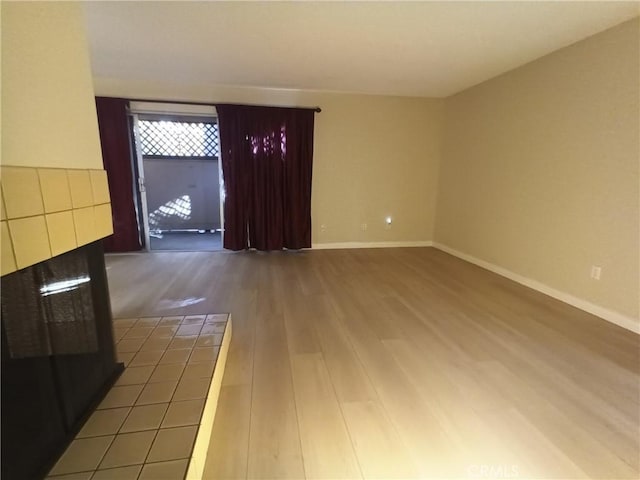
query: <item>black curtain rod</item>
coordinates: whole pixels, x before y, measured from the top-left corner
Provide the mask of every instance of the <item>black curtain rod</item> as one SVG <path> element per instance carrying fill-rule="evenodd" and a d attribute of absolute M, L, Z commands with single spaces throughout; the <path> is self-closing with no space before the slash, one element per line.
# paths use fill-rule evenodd
<path fill-rule="evenodd" d="M 132 101 L 140 102 L 157 103 L 165 103 L 180 104 L 189 105 L 212 106 L 216 107 L 216 103 L 204 102 L 182 101 L 170 100 L 148 99 L 128 98 L 125 100 Z M 319 113 L 322 111 L 319 106 L 313 107 L 271 106 L 267 106 L 265 107 L 288 108 L 294 108 L 312 110 L 317 113 Z M 218 104 L 230 104 L 248 106 L 264 106 L 266 105 L 245 104 L 239 103 L 218 102 Z"/>

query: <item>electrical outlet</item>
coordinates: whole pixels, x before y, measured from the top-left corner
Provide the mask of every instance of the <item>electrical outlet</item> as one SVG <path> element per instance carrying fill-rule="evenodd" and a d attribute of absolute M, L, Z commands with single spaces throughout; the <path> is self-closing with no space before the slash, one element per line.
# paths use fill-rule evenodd
<path fill-rule="evenodd" d="M 361 229 L 362 231 L 366 231 L 368 227 L 367 223 L 362 223 L 361 225 Z"/>
<path fill-rule="evenodd" d="M 321 232 L 326 232 L 327 228 L 326 224 L 321 224 L 320 228 Z"/>
<path fill-rule="evenodd" d="M 595 280 L 600 280 L 602 268 L 599 266 L 597 266 L 593 265 L 591 269 L 591 278 Z"/>
<path fill-rule="evenodd" d="M 389 215 L 385 220 L 385 229 L 390 230 L 392 226 L 392 219 Z"/>

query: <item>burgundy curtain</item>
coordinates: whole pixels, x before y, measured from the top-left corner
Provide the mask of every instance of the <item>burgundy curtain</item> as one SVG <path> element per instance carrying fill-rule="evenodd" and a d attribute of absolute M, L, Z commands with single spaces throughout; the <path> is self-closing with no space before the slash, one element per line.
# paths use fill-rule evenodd
<path fill-rule="evenodd" d="M 223 174 L 225 190 L 224 217 L 224 248 L 234 250 L 253 248 L 260 250 L 295 249 L 311 247 L 311 191 L 313 147 L 314 111 L 309 109 L 246 106 L 222 104 L 216 106 L 218 112 Z"/>
<path fill-rule="evenodd" d="M 111 200 L 114 234 L 104 239 L 104 248 L 106 252 L 140 251 L 141 247 L 133 194 L 133 176 L 131 166 L 131 157 L 129 127 L 126 109 L 129 103 L 126 99 L 103 97 L 96 97 L 96 102 L 99 130 L 104 168 L 107 173 Z"/>

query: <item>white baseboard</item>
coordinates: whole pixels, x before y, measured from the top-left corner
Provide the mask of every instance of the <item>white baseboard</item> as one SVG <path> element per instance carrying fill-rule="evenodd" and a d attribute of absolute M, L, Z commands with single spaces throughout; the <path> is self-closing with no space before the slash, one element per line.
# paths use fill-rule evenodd
<path fill-rule="evenodd" d="M 375 248 L 388 248 L 411 247 L 429 247 L 433 246 L 433 241 L 389 241 L 387 242 L 345 242 L 323 243 L 317 243 L 312 245 L 312 249 L 316 250 L 325 249 L 352 249 Z"/>
<path fill-rule="evenodd" d="M 592 303 L 548 286 L 535 280 L 522 276 L 504 268 L 490 263 L 454 249 L 434 241 L 433 246 L 438 249 L 468 262 L 476 265 L 554 298 L 582 310 L 597 316 L 603 319 L 640 335 L 640 322 L 634 318 Z"/>

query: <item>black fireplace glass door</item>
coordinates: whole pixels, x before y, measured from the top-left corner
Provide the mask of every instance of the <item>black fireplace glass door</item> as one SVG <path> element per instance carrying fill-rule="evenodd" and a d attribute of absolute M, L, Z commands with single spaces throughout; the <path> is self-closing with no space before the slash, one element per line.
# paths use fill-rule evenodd
<path fill-rule="evenodd" d="M 98 351 L 93 300 L 87 257 L 79 252 L 71 252 L 17 272 L 2 283 L 2 308 L 3 320 L 7 335 L 7 345 L 12 359 L 54 355 L 78 354 Z"/>
<path fill-rule="evenodd" d="M 2 479 L 29 479 L 43 476 L 99 400 L 122 367 L 116 363 L 108 289 L 101 242 L 96 242 L 3 277 L 1 286 L 2 334 Z"/>

